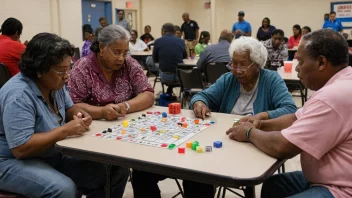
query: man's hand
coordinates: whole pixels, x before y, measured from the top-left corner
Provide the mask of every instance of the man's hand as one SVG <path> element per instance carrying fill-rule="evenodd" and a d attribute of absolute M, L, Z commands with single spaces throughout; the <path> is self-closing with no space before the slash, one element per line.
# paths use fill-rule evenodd
<path fill-rule="evenodd" d="M 242 118 L 234 125 L 236 126 L 240 125 L 242 123 L 248 122 L 252 123 L 255 128 L 260 129 L 261 121 L 257 118 L 254 116 L 247 116 Z"/>
<path fill-rule="evenodd" d="M 249 129 L 254 127 L 255 126 L 251 123 L 249 122 L 246 122 L 242 123 L 229 129 L 230 130 L 226 131 L 226 134 L 230 136 L 228 137 L 233 140 L 235 140 L 241 142 L 247 142 L 248 140 L 246 136 L 246 133 Z"/>

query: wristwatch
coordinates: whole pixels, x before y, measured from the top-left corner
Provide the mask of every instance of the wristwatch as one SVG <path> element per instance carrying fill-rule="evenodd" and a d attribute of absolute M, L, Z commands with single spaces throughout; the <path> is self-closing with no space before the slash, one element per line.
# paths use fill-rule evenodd
<path fill-rule="evenodd" d="M 127 112 L 130 108 L 130 104 L 128 102 L 124 102 L 124 103 L 126 106 L 126 110 Z"/>

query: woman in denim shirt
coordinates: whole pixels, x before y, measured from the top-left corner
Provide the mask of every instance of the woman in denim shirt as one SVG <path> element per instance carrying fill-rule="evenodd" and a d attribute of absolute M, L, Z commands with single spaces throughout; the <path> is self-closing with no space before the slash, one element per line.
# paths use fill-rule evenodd
<path fill-rule="evenodd" d="M 80 136 L 89 129 L 92 120 L 91 116 L 73 103 L 65 87 L 73 53 L 73 47 L 68 41 L 50 33 L 40 33 L 31 40 L 22 56 L 19 64 L 21 72 L 8 81 L 0 90 L 0 190 L 17 193 L 29 197 L 52 197 L 73 198 L 84 194 L 88 197 L 105 197 L 104 187 L 106 176 L 105 164 L 97 163 L 63 155 L 54 149 L 55 143 L 70 136 Z M 122 197 L 128 176 L 128 170 L 118 167 L 113 167 L 112 192 L 112 197 Z"/>

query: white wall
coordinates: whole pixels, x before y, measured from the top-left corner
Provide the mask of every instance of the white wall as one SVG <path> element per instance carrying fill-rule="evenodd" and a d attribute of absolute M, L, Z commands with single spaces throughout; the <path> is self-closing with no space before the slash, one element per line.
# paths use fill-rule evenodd
<path fill-rule="evenodd" d="M 182 14 L 186 11 L 186 6 L 189 0 L 141 0 L 142 18 L 142 27 L 149 24 L 152 28 L 151 34 L 156 38 L 161 37 L 161 28 L 163 24 L 169 22 L 175 25 L 181 26 L 182 22 Z M 141 29 L 139 35 L 143 34 Z"/>
<path fill-rule="evenodd" d="M 251 23 L 252 29 L 252 36 L 255 37 L 258 29 L 261 25 L 262 19 L 265 17 L 269 17 L 271 21 L 271 24 L 284 31 L 286 37 L 292 36 L 292 29 L 293 25 L 298 24 L 302 26 L 309 26 L 313 31 L 321 28 L 323 24 L 323 15 L 330 12 L 330 2 L 343 1 L 345 0 L 294 0 L 220 0 L 216 0 L 217 8 L 217 29 L 219 33 L 223 28 L 231 29 L 233 25 L 237 20 L 238 11 L 242 10 L 246 13 L 245 20 Z"/>
<path fill-rule="evenodd" d="M 50 5 L 50 1 L 46 0 L 30 0 L 32 1 L 24 0 L 1 0 L 0 13 L 0 26 L 8 17 L 13 17 L 21 21 L 23 25 L 23 31 L 21 37 L 21 41 L 29 40 L 35 35 L 39 32 L 51 32 L 51 22 Z"/>
<path fill-rule="evenodd" d="M 2 24 L 7 18 L 12 17 L 16 18 L 22 22 L 23 26 L 23 32 L 21 37 L 21 41 L 29 40 L 38 33 L 43 32 L 50 32 L 55 33 L 67 39 L 77 47 L 81 47 L 82 43 L 81 30 L 82 32 L 82 15 L 81 0 L 1 0 L 0 15 L 0 24 Z"/>

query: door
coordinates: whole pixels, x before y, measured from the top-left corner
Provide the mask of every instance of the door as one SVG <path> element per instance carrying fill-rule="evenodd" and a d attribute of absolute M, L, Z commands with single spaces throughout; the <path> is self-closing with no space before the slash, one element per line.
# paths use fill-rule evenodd
<path fill-rule="evenodd" d="M 106 17 L 108 24 L 112 24 L 112 7 L 111 2 L 107 2 L 88 0 L 82 0 L 82 24 L 90 24 L 94 30 L 98 27 L 100 27 L 99 18 L 102 17 Z"/>

